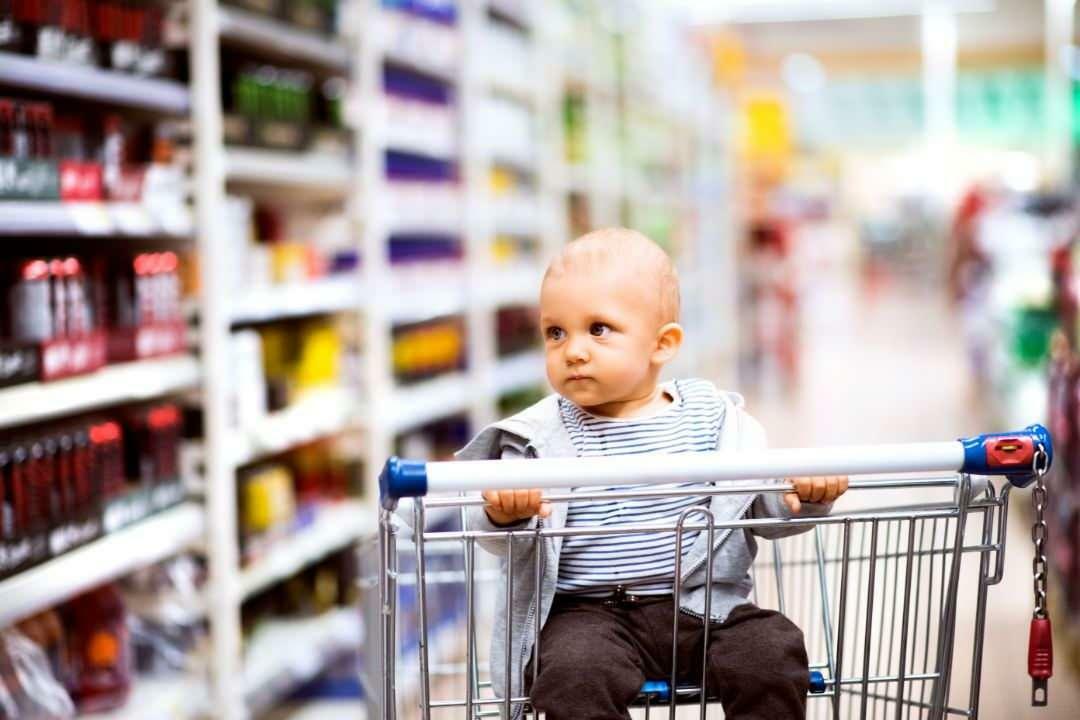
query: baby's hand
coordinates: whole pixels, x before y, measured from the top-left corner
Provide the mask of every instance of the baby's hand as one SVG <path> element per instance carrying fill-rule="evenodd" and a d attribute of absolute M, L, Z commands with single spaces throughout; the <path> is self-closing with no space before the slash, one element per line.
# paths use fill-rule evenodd
<path fill-rule="evenodd" d="M 551 511 L 550 504 L 541 500 L 541 491 L 537 489 L 521 489 L 517 490 L 487 490 L 482 493 L 485 503 L 485 510 L 490 520 L 497 525 L 508 525 L 538 515 L 543 518 L 547 518 Z"/>
<path fill-rule="evenodd" d="M 793 514 L 799 514 L 802 502 L 831 502 L 848 490 L 848 476 L 827 476 L 825 477 L 798 477 L 786 479 L 793 485 L 794 491 L 784 494 L 784 502 Z"/>

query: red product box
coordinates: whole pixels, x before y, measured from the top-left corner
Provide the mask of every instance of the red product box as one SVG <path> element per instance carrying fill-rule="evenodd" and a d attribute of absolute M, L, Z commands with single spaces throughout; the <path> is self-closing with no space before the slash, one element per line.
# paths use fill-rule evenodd
<path fill-rule="evenodd" d="M 40 371 L 43 382 L 89 373 L 101 368 L 106 364 L 108 347 L 106 334 L 102 331 L 94 331 L 77 338 L 64 338 L 46 341 L 40 347 Z"/>
<path fill-rule="evenodd" d="M 59 163 L 60 181 L 60 198 L 64 201 L 101 201 L 103 196 L 102 166 L 98 163 L 64 160 Z"/>
<path fill-rule="evenodd" d="M 108 358 L 110 362 L 125 362 L 175 354 L 185 351 L 187 347 L 186 337 L 187 328 L 183 320 L 169 323 L 158 323 L 126 328 L 115 328 L 109 333 L 108 350 Z"/>

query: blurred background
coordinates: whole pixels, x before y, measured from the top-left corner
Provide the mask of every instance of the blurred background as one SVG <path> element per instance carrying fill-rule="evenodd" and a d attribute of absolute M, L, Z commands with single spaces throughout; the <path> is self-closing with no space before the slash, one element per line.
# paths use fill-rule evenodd
<path fill-rule="evenodd" d="M 1053 429 L 1058 461 L 1050 483 L 1050 601 L 1058 656 L 1047 709 L 1032 709 L 1024 659 L 1032 602 L 1029 494 L 1021 492 L 1010 517 L 1007 574 L 989 596 L 982 717 L 1076 718 L 1080 701 L 1080 361 L 1077 357 L 1077 184 L 1080 179 L 1080 25 L 1069 0 L 0 0 L 0 718 L 376 717 L 361 676 L 380 649 L 360 610 L 376 528 L 377 474 L 387 455 L 445 459 L 482 426 L 548 393 L 534 309 L 544 264 L 568 240 L 597 226 L 624 225 L 645 232 L 671 253 L 680 271 L 687 343 L 670 376 L 703 376 L 743 393 L 777 446 L 944 439 L 1044 422 Z M 463 600 L 455 594 L 437 625 L 459 635 Z"/>

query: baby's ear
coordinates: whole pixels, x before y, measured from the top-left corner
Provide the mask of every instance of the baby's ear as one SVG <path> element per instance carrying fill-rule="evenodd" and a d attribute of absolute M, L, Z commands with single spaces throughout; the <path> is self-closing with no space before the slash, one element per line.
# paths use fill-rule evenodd
<path fill-rule="evenodd" d="M 681 326 L 677 323 L 667 323 L 660 328 L 657 335 L 656 348 L 653 354 L 653 361 L 659 364 L 665 364 L 675 357 L 683 342 L 684 332 Z"/>

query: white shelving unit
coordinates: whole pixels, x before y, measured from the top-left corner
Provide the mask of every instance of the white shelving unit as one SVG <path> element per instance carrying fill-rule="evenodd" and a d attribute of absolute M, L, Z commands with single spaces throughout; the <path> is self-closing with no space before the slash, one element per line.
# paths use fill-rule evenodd
<path fill-rule="evenodd" d="M 144 78 L 124 73 L 79 66 L 68 63 L 52 62 L 6 52 L 0 52 L 0 84 L 35 91 L 176 115 L 186 113 L 190 107 L 189 89 L 181 83 L 168 80 Z"/>
<path fill-rule="evenodd" d="M 28 383 L 0 389 L 0 429 L 31 423 L 123 403 L 140 401 L 189 389 L 199 384 L 200 368 L 195 359 L 188 355 L 112 365 L 90 374 L 44 383 Z"/>
<path fill-rule="evenodd" d="M 201 507 L 193 503 L 187 503 L 154 515 L 0 582 L 0 596 L 5 600 L 0 605 L 0 627 L 5 627 L 19 620 L 61 603 L 80 593 L 182 552 L 203 537 L 204 517 Z"/>
<path fill-rule="evenodd" d="M 372 538 L 375 532 L 377 475 L 399 436 L 438 420 L 465 414 L 474 429 L 495 419 L 500 396 L 545 384 L 543 353 L 539 348 L 499 358 L 495 315 L 501 307 L 535 305 L 544 266 L 569 237 L 568 202 L 571 193 L 586 199 L 588 226 L 622 223 L 625 204 L 663 205 L 693 218 L 695 231 L 686 233 L 684 271 L 694 270 L 683 299 L 687 309 L 734 307 L 725 148 L 716 138 L 726 109 L 712 98 L 686 107 L 641 93 L 616 75 L 612 24 L 599 18 L 609 3 L 593 0 L 579 16 L 560 3 L 525 0 L 458 0 L 456 22 L 440 24 L 383 6 L 382 0 L 340 0 L 341 37 L 333 40 L 212 0 L 186 1 L 191 85 L 50 64 L 0 52 L 0 84 L 164 113 L 191 115 L 194 216 L 162 218 L 119 205 L 0 202 L 0 235 L 166 238 L 188 235 L 194 225 L 200 258 L 199 354 L 110 367 L 86 377 L 0 390 L 0 433 L 4 428 L 201 387 L 205 507 L 187 504 L 2 583 L 1 627 L 8 619 L 204 540 L 211 570 L 206 602 L 211 631 L 209 698 L 216 718 L 239 720 L 258 712 L 257 697 L 275 697 L 316 674 L 347 644 L 362 642 L 358 614 L 346 612 L 281 629 L 274 644 L 243 643 L 239 610 L 246 599 L 344 547 Z M 316 392 L 244 429 L 232 426 L 229 337 L 236 325 L 342 312 L 354 315 L 363 346 L 361 389 L 345 387 Z M 347 78 L 345 114 L 353 140 L 352 153 L 290 153 L 224 146 L 220 48 L 241 50 L 275 64 L 316 69 Z M 366 473 L 363 498 L 323 509 L 314 524 L 283 540 L 253 565 L 241 567 L 238 542 L 236 469 L 307 443 L 356 429 L 362 430 Z M 243 288 L 228 263 L 205 261 L 229 256 L 225 224 L 227 192 L 322 208 L 341 206 L 362 261 L 359 273 L 301 285 Z M 405 385 L 395 382 L 392 367 L 392 327 L 457 314 L 466 321 L 468 369 Z M 682 175 L 658 193 L 648 185 L 616 145 L 625 104 L 643 104 L 681 138 Z M 431 122 L 437 127 L 393 126 L 382 81 L 385 63 L 422 74 L 452 89 L 452 134 L 445 114 Z M 390 265 L 387 239 L 402 232 L 450 234 L 463 240 L 463 262 L 419 270 Z M 402 150 L 457 163 L 460 181 L 443 190 L 405 188 L 387 178 L 386 151 Z M 588 149 L 584 162 L 568 165 L 563 103 L 568 87 L 583 97 Z M 731 347 L 721 327 L 714 344 L 684 357 L 678 373 L 715 375 Z M 494 138 L 489 113 L 494 105 L 522 117 L 529 139 L 512 148 Z M 506 266 L 495 262 L 492 244 L 497 234 L 535 238 L 536 255 Z M 679 67 L 668 72 L 666 83 L 685 83 L 685 94 L 711 98 L 708 76 Z M 491 168 L 508 168 L 532 178 L 515 193 L 494 197 Z M 493 39 L 511 44 L 520 72 L 511 77 L 485 53 Z M 644 41 L 628 35 L 623 53 L 652 57 Z M 301 658 L 281 651 L 282 646 L 311 650 Z"/>

